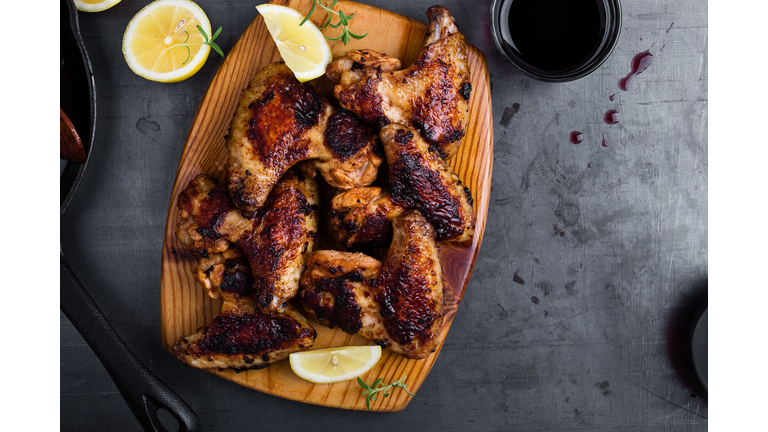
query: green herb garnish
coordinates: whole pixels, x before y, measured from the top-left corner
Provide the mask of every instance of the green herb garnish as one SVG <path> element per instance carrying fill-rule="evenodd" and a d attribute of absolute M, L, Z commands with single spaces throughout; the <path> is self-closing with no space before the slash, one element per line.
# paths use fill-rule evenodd
<path fill-rule="evenodd" d="M 221 49 L 214 41 L 218 36 L 223 28 L 220 26 L 209 41 L 208 36 L 201 26 L 197 25 L 196 27 L 203 37 L 205 42 L 194 44 L 186 44 L 190 37 L 189 33 L 185 30 L 187 36 L 184 42 L 176 46 L 181 46 L 187 49 L 188 53 L 188 58 L 181 64 L 183 65 L 187 63 L 191 56 L 191 51 L 189 47 L 191 45 L 208 45 L 223 57 L 225 55 Z"/>
<path fill-rule="evenodd" d="M 337 4 L 338 0 L 333 0 L 332 4 L 328 5 L 328 3 L 323 4 L 320 0 L 314 0 L 310 11 L 302 21 L 300 25 L 304 24 L 314 12 L 317 5 L 323 8 L 327 13 L 327 19 L 323 25 L 317 28 L 321 30 L 330 25 L 333 28 L 338 28 L 343 25 L 341 36 L 333 38 L 328 36 L 324 36 L 329 40 L 341 40 L 345 46 L 352 38 L 357 39 L 363 39 L 368 33 L 362 35 L 358 35 L 351 32 L 348 27 L 350 21 L 354 18 L 355 14 L 349 15 L 345 15 L 340 9 L 338 12 L 331 9 Z M 335 23 L 336 24 L 331 23 L 332 17 L 332 13 L 339 17 L 339 22 Z"/>
<path fill-rule="evenodd" d="M 379 378 L 370 386 L 363 381 L 360 377 L 357 377 L 358 384 L 364 389 L 363 393 L 366 397 L 366 406 L 369 411 L 370 409 L 370 402 L 376 400 L 375 394 L 383 391 L 385 398 L 389 396 L 389 390 L 395 388 L 399 387 L 406 391 L 409 395 L 416 396 L 408 390 L 404 382 L 407 376 L 405 376 L 399 380 L 388 385 L 381 386 L 383 379 Z"/>

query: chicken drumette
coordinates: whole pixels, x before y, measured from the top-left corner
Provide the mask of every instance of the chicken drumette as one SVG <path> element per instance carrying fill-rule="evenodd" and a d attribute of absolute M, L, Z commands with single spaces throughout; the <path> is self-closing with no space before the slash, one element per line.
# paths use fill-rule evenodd
<path fill-rule="evenodd" d="M 252 274 L 248 262 L 233 245 L 220 253 L 210 253 L 206 257 L 198 256 L 199 264 L 195 269 L 195 277 L 208 291 L 210 297 L 223 299 L 221 311 L 211 324 L 192 335 L 182 337 L 173 347 L 173 354 L 189 366 L 204 369 L 232 369 L 238 372 L 266 367 L 270 364 L 287 358 L 293 352 L 309 349 L 315 340 L 316 332 L 302 315 L 289 305 L 283 311 L 272 314 L 265 314 L 254 309 L 255 294 Z"/>
<path fill-rule="evenodd" d="M 391 124 L 382 128 L 380 135 L 384 146 L 390 173 L 390 190 L 386 192 L 377 187 L 358 188 L 338 194 L 332 199 L 331 221 L 338 234 L 340 242 L 349 249 L 360 250 L 388 244 L 392 234 L 391 221 L 409 209 L 416 209 L 431 223 L 437 233 L 437 241 L 450 241 L 454 242 L 470 240 L 474 236 L 475 219 L 471 194 L 444 160 L 420 136 L 414 128 L 398 124 Z"/>
<path fill-rule="evenodd" d="M 295 296 L 301 275 L 305 268 L 306 256 L 312 252 L 317 235 L 318 217 L 318 195 L 316 182 L 299 174 L 290 172 L 285 174 L 273 189 L 262 207 L 254 212 L 245 212 L 235 207 L 227 194 L 226 184 L 216 184 L 216 179 L 206 175 L 197 176 L 179 196 L 179 205 L 182 219 L 176 230 L 177 238 L 193 253 L 203 257 L 229 249 L 230 242 L 236 244 L 243 252 L 252 267 L 256 307 L 264 313 L 281 312 L 286 306 L 288 300 Z"/>
<path fill-rule="evenodd" d="M 308 259 L 308 267 L 302 277 L 300 296 L 304 307 L 317 321 L 330 327 L 337 327 L 350 334 L 358 333 L 382 346 L 409 358 L 418 359 L 426 357 L 436 350 L 443 322 L 443 296 L 442 271 L 433 227 L 416 211 L 409 211 L 394 220 L 394 235 L 390 249 L 384 264 L 364 254 L 324 250 L 313 253 Z"/>
<path fill-rule="evenodd" d="M 457 151 L 465 132 L 465 126 L 471 89 L 466 44 L 453 19 L 444 6 L 433 6 L 426 11 L 429 19 L 429 34 L 422 50 L 414 64 L 403 70 L 398 70 L 401 64 L 398 60 L 372 50 L 353 51 L 331 63 L 326 70 L 326 75 L 337 83 L 334 89 L 334 94 L 342 106 L 358 115 L 369 125 L 381 127 L 391 123 L 413 124 L 426 140 L 446 159 L 452 157 Z"/>

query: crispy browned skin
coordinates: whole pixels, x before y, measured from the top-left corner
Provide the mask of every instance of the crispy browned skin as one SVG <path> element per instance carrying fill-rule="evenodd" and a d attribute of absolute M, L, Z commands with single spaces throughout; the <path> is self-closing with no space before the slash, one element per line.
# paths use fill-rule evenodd
<path fill-rule="evenodd" d="M 382 128 L 380 136 L 386 144 L 386 151 L 390 172 L 390 193 L 392 201 L 401 207 L 418 210 L 434 227 L 439 241 L 463 241 L 471 239 L 474 234 L 475 219 L 471 194 L 468 188 L 463 186 L 459 178 L 446 162 L 419 136 L 416 130 L 407 126 L 392 124 Z"/>
<path fill-rule="evenodd" d="M 435 240 L 435 232 L 431 225 L 416 211 L 410 211 L 393 221 L 393 241 L 377 281 L 376 299 L 381 306 L 381 315 L 384 319 L 383 323 L 393 342 L 395 352 L 400 352 L 410 358 L 424 358 L 436 349 L 439 335 L 443 322 L 443 296 L 442 269 Z"/>
<path fill-rule="evenodd" d="M 305 268 L 306 256 L 312 252 L 317 235 L 318 217 L 318 195 L 316 182 L 297 173 L 289 172 L 284 175 L 271 192 L 263 207 L 256 211 L 248 213 L 236 208 L 228 196 L 225 183 L 218 185 L 212 177 L 205 175 L 197 176 L 179 196 L 179 204 L 182 220 L 177 228 L 177 238 L 192 252 L 203 257 L 227 249 L 229 242 L 235 243 L 244 253 L 251 265 L 256 289 L 255 300 L 258 309 L 266 313 L 283 310 L 289 299 L 295 296 L 301 274 Z"/>
<path fill-rule="evenodd" d="M 432 226 L 416 211 L 410 210 L 393 221 L 394 236 L 387 258 L 383 264 L 363 254 L 332 251 L 317 251 L 308 258 L 308 268 L 302 277 L 300 297 L 304 308 L 320 322 L 331 327 L 337 327 L 349 333 L 358 333 L 382 346 L 409 358 L 418 359 L 425 358 L 436 349 L 443 322 L 443 296 L 442 271 Z"/>
<path fill-rule="evenodd" d="M 365 73 L 364 69 L 379 68 L 384 72 L 398 71 L 401 67 L 401 63 L 399 59 L 387 55 L 373 50 L 353 50 L 347 52 L 345 55 L 333 61 L 326 69 L 326 74 L 333 82 L 345 85 L 349 85 L 362 79 Z"/>
<path fill-rule="evenodd" d="M 238 372 L 266 367 L 270 364 L 287 358 L 293 352 L 309 349 L 314 342 L 316 332 L 302 315 L 289 305 L 281 312 L 274 314 L 264 314 L 253 308 L 255 294 L 252 273 L 248 262 L 236 248 L 231 247 L 221 253 L 214 253 L 206 257 L 199 257 L 199 264 L 195 270 L 196 279 L 208 290 L 211 297 L 223 299 L 220 315 L 208 326 L 191 335 L 183 337 L 173 346 L 173 354 L 189 366 L 204 369 L 233 369 Z"/>
<path fill-rule="evenodd" d="M 231 123 L 227 138 L 228 156 L 227 175 L 230 195 L 238 207 L 252 211 L 262 206 L 271 189 L 287 169 L 301 161 L 312 160 L 311 168 L 319 170 L 329 184 L 342 190 L 370 184 L 375 179 L 378 167 L 383 160 L 378 137 L 362 124 L 348 111 L 335 109 L 308 84 L 299 82 L 283 62 L 268 65 L 256 75 L 245 90 Z"/>
<path fill-rule="evenodd" d="M 369 61 L 357 51 L 332 62 L 325 73 L 339 84 L 334 87 L 334 94 L 343 107 L 357 114 L 368 124 L 379 127 L 392 123 L 413 124 L 424 138 L 446 158 L 452 157 L 457 151 L 464 136 L 469 97 L 471 93 L 470 74 L 467 62 L 467 50 L 463 35 L 458 30 L 446 7 L 433 5 L 427 12 L 430 24 L 430 32 L 425 45 L 414 64 L 404 70 L 392 71 L 393 62 L 388 60 L 385 55 L 368 50 L 368 57 L 376 57 L 376 61 Z"/>
<path fill-rule="evenodd" d="M 470 240 L 474 236 L 475 219 L 471 194 L 446 162 L 422 139 L 413 127 L 396 124 L 391 124 L 382 128 L 380 135 L 384 146 L 390 173 L 390 193 L 374 187 L 358 188 L 339 194 L 332 199 L 331 221 L 338 233 L 341 243 L 348 248 L 359 250 L 386 245 L 391 237 L 391 221 L 408 209 L 416 209 L 431 223 L 437 234 L 437 240 L 454 242 Z"/>
<path fill-rule="evenodd" d="M 198 263 L 193 272 L 195 279 L 204 287 L 211 298 L 221 299 L 223 290 L 231 296 L 243 297 L 253 295 L 253 278 L 247 260 L 239 250 L 230 243 L 226 249 L 220 253 L 212 253 L 205 256 L 197 255 Z M 236 273 L 238 277 L 231 277 Z M 225 275 L 228 280 L 224 282 Z M 244 274 L 243 270 L 248 270 Z"/>
<path fill-rule="evenodd" d="M 380 274 L 381 264 L 378 260 L 361 253 L 351 253 L 328 250 L 314 252 L 308 259 L 306 272 L 302 275 L 300 298 L 305 309 L 319 322 L 331 328 L 337 327 L 350 334 L 359 332 L 367 338 L 382 343 L 386 343 L 387 338 L 380 324 L 381 318 L 379 305 L 369 284 Z"/>
<path fill-rule="evenodd" d="M 366 250 L 376 247 L 382 247 L 387 245 L 391 242 L 392 234 L 392 220 L 402 214 L 406 209 L 394 203 L 389 193 L 377 187 L 364 187 L 337 194 L 331 201 L 330 221 L 336 232 L 340 243 L 345 247 L 351 250 Z"/>

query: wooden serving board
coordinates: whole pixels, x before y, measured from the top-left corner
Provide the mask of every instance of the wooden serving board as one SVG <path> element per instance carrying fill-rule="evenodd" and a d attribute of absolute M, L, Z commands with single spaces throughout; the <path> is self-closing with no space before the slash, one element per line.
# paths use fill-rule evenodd
<path fill-rule="evenodd" d="M 266 65 L 281 58 L 261 16 L 257 16 L 228 54 L 204 97 L 191 127 L 180 161 L 169 207 L 162 254 L 161 310 L 162 343 L 169 351 L 178 339 L 208 325 L 218 314 L 221 301 L 210 299 L 191 274 L 197 262 L 175 238 L 174 230 L 179 220 L 177 197 L 191 179 L 203 172 L 223 179 L 226 160 L 225 136 L 242 92 L 254 75 Z M 422 360 L 409 360 L 386 349 L 375 367 L 362 377 L 368 384 L 381 377 L 387 384 L 406 375 L 408 388 L 416 394 L 436 361 L 468 282 L 484 234 L 491 182 L 493 139 L 490 88 L 485 58 L 481 51 L 469 45 L 468 55 L 472 88 L 469 116 L 463 145 L 449 163 L 472 193 L 477 220 L 475 236 L 471 242 L 441 246 L 440 256 L 444 272 L 445 319 L 437 352 Z M 427 31 L 425 24 L 397 14 L 359 3 L 340 1 L 337 8 L 356 15 L 350 26 L 354 33 L 369 33 L 363 40 L 353 40 L 345 46 L 339 40 L 329 43 L 335 57 L 353 49 L 373 49 L 400 58 L 404 66 L 412 64 L 420 50 Z M 216 375 L 264 393 L 313 404 L 359 410 L 366 410 L 362 390 L 354 380 L 335 384 L 313 384 L 295 376 L 286 360 L 261 370 L 238 373 L 231 371 L 211 371 Z M 318 333 L 313 349 L 350 345 L 370 345 L 370 341 L 312 322 Z M 400 411 L 413 398 L 399 388 L 386 399 L 382 395 L 372 404 L 371 411 Z M 306 14 L 311 6 L 311 0 L 272 0 Z M 325 15 L 318 7 L 311 19 L 319 25 Z M 328 28 L 323 31 L 330 36 L 337 36 L 340 30 Z"/>

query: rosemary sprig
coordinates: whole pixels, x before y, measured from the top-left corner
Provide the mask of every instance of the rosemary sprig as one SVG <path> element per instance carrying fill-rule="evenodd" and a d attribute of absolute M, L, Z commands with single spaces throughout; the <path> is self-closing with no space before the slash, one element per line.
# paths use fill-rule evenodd
<path fill-rule="evenodd" d="M 333 28 L 338 28 L 343 25 L 342 34 L 334 38 L 328 36 L 324 36 L 329 40 L 341 40 L 345 46 L 352 38 L 357 39 L 363 39 L 368 33 L 362 35 L 358 35 L 350 31 L 348 27 L 350 21 L 354 18 L 355 14 L 347 15 L 340 9 L 338 12 L 331 9 L 337 4 L 338 0 L 333 0 L 332 4 L 328 5 L 328 3 L 323 4 L 320 0 L 314 0 L 310 11 L 302 21 L 300 25 L 304 24 L 314 12 L 317 4 L 327 12 L 327 18 L 322 26 L 318 27 L 321 30 L 330 25 Z M 332 23 L 332 14 L 338 16 L 339 20 L 336 24 Z"/>
<path fill-rule="evenodd" d="M 357 377 L 358 384 L 364 389 L 363 393 L 366 397 L 366 406 L 369 411 L 370 409 L 370 402 L 376 400 L 375 394 L 383 391 L 385 398 L 389 396 L 389 390 L 395 388 L 399 387 L 406 391 L 409 395 L 416 396 L 408 390 L 404 382 L 407 376 L 403 376 L 400 380 L 393 382 L 392 384 L 381 386 L 383 379 L 379 378 L 370 386 L 363 381 L 360 377 Z"/>
<path fill-rule="evenodd" d="M 209 41 L 209 39 L 207 34 L 199 24 L 196 27 L 203 37 L 205 42 L 193 44 L 189 44 L 185 43 L 189 40 L 190 34 L 185 30 L 187 36 L 184 42 L 176 46 L 181 46 L 187 49 L 188 53 L 188 57 L 182 64 L 182 65 L 186 64 L 189 60 L 191 56 L 191 51 L 189 46 L 194 45 L 208 45 L 223 57 L 225 55 L 221 49 L 214 41 L 218 36 L 223 28 L 220 26 L 213 35 Z"/>

